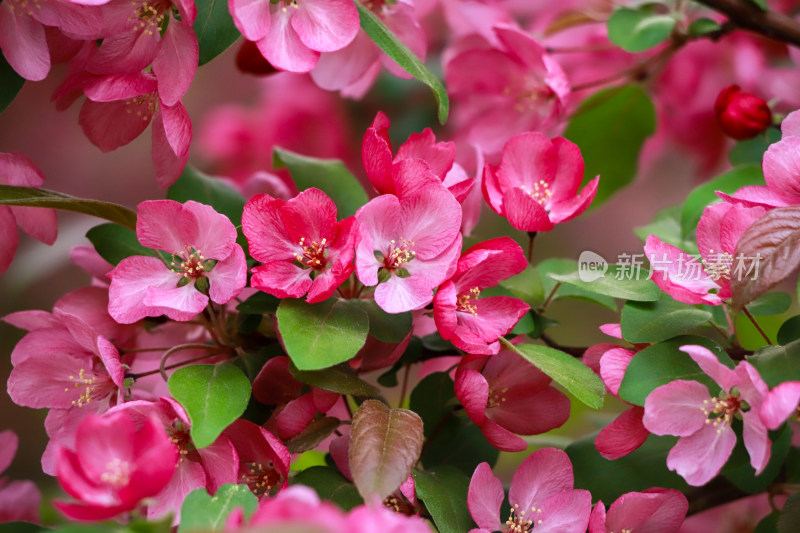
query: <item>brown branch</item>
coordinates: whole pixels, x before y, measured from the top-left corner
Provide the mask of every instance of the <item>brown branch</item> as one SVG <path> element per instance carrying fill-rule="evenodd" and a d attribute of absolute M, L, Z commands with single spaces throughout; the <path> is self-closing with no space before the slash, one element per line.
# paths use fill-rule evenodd
<path fill-rule="evenodd" d="M 800 24 L 790 17 L 781 13 L 772 10 L 764 11 L 751 0 L 696 0 L 697 2 L 713 9 L 725 15 L 739 27 L 795 46 L 800 48 Z"/>

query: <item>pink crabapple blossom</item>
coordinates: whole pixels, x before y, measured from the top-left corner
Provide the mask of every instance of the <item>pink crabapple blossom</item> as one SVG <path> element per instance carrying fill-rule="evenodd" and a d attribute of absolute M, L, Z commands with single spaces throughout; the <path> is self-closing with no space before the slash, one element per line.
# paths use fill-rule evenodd
<path fill-rule="evenodd" d="M 24 521 L 34 523 L 39 523 L 39 507 L 41 500 L 41 494 L 38 488 L 32 481 L 24 480 L 10 481 L 4 477 L 0 477 L 0 524 L 7 522 Z M 16 434 L 10 430 L 0 431 L 0 476 L 8 469 L 17 451 L 19 441 Z"/>
<path fill-rule="evenodd" d="M 95 521 L 108 519 L 136 508 L 147 498 L 155 496 L 163 490 L 175 473 L 179 455 L 177 448 L 158 421 L 149 417 L 138 427 L 132 418 L 125 412 L 116 412 L 102 417 L 94 415 L 85 419 L 78 428 L 74 451 L 64 448 L 59 449 L 57 465 L 58 479 L 65 491 L 74 498 L 76 502 L 55 502 L 55 506 L 68 517 L 82 521 Z"/>
<path fill-rule="evenodd" d="M 495 354 L 500 350 L 499 337 L 507 334 L 531 307 L 519 299 L 507 296 L 479 297 L 483 289 L 496 286 L 501 280 L 509 278 L 523 271 L 528 263 L 520 246 L 507 236 L 476 244 L 463 253 L 458 261 L 455 273 L 439 287 L 433 301 L 435 322 L 440 335 L 458 348 L 468 353 L 488 355 Z"/>
<path fill-rule="evenodd" d="M 356 234 L 356 220 L 352 216 L 337 222 L 337 209 L 335 203 L 321 190 L 313 188 L 302 192 L 288 202 L 265 194 L 258 195 L 249 200 L 245 206 L 242 218 L 242 229 L 248 240 L 250 255 L 265 264 L 252 268 L 251 286 L 280 298 L 297 298 L 307 295 L 308 303 L 316 303 L 327 299 L 350 275 L 353 269 L 354 241 Z"/>
<path fill-rule="evenodd" d="M 652 488 L 639 492 L 632 492 L 621 495 L 607 510 L 601 500 L 595 506 L 590 517 L 588 533 L 642 532 L 651 533 L 677 533 L 688 511 L 688 501 L 682 493 L 673 489 Z"/>
<path fill-rule="evenodd" d="M 505 451 L 524 451 L 528 444 L 516 434 L 531 435 L 541 434 L 563 425 L 570 416 L 570 401 L 565 395 L 550 385 L 551 378 L 510 349 L 504 349 L 489 357 L 470 355 L 465 356 L 457 369 L 455 379 L 455 393 L 469 417 L 480 429 L 487 441 L 497 449 Z"/>
<path fill-rule="evenodd" d="M 453 275 L 461 248 L 461 208 L 451 193 L 438 186 L 431 186 L 402 198 L 387 194 L 377 197 L 359 209 L 355 216 L 360 224 L 356 240 L 356 272 L 359 280 L 366 286 L 375 286 L 375 301 L 385 312 L 398 313 L 422 308 L 432 301 L 434 288 Z"/>
<path fill-rule="evenodd" d="M 496 167 L 487 164 L 484 171 L 483 194 L 490 207 L 497 213 L 507 218 L 510 224 L 517 229 L 528 232 L 549 231 L 557 224 L 573 219 L 585 211 L 593 200 L 597 191 L 599 177 L 594 178 L 578 193 L 584 172 L 584 165 L 580 150 L 574 143 L 562 138 L 550 139 L 538 132 L 527 132 L 514 137 L 505 144 L 500 164 Z"/>
<path fill-rule="evenodd" d="M 183 204 L 170 200 L 153 200 L 138 204 L 137 238 L 143 246 L 171 254 L 169 264 L 154 256 L 133 256 L 123 259 L 109 274 L 111 281 L 109 292 L 109 314 L 119 323 L 133 323 L 147 316 L 166 315 L 174 320 L 188 321 L 204 310 L 209 301 L 219 304 L 225 304 L 238 295 L 246 283 L 246 264 L 243 250 L 236 242 L 236 230 L 228 218 L 208 206 L 192 201 Z"/>
<path fill-rule="evenodd" d="M 778 385 L 768 393 L 762 405 L 760 415 L 762 422 L 767 429 L 773 430 L 779 428 L 786 420 L 796 420 L 800 414 L 800 382 L 794 381 L 788 381 Z"/>
<path fill-rule="evenodd" d="M 770 458 L 771 442 L 759 415 L 764 397 L 768 394 L 767 386 L 750 363 L 742 360 L 733 370 L 724 365 L 705 347 L 693 345 L 681 347 L 719 387 L 720 392 L 711 394 L 705 384 L 696 381 L 678 380 L 658 387 L 646 397 L 643 422 L 648 431 L 657 435 L 673 435 L 681 437 L 667 456 L 667 467 L 680 475 L 692 486 L 704 485 L 719 473 L 732 452 L 737 440 L 732 424 L 734 417 L 741 418 L 743 425 L 743 439 L 756 475 L 762 472 Z"/>
<path fill-rule="evenodd" d="M 478 527 L 470 533 L 489 533 L 499 531 L 506 533 L 584 533 L 588 525 L 591 509 L 591 495 L 588 491 L 574 489 L 573 469 L 567 454 L 561 450 L 546 448 L 532 453 L 519 465 L 512 478 L 509 494 L 510 512 L 507 519 L 501 523 L 501 508 L 504 498 L 502 482 L 494 476 L 488 463 L 480 463 L 472 475 L 466 501 L 471 515 Z"/>

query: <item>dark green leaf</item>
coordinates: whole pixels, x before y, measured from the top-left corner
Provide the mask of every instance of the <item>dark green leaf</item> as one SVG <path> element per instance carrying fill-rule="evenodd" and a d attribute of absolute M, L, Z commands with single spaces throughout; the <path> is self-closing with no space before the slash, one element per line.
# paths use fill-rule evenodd
<path fill-rule="evenodd" d="M 234 23 L 228 7 L 228 2 L 221 0 L 194 0 L 197 7 L 197 17 L 193 26 L 198 39 L 199 49 L 199 64 L 204 65 L 227 49 L 241 35 Z"/>
<path fill-rule="evenodd" d="M 442 125 L 446 122 L 449 110 L 449 99 L 445 88 L 439 79 L 430 72 L 421 60 L 402 43 L 384 24 L 376 15 L 357 1 L 355 1 L 360 17 L 361 27 L 377 46 L 406 71 L 417 79 L 431 88 L 438 105 L 438 119 Z"/>
<path fill-rule="evenodd" d="M 187 166 L 177 181 L 167 190 L 167 198 L 183 203 L 190 200 L 211 206 L 218 212 L 228 217 L 234 225 L 240 225 L 245 199 L 240 193 L 222 181 L 204 174 L 191 166 Z M 223 4 L 220 0 L 214 0 Z"/>
<path fill-rule="evenodd" d="M 505 347 L 514 351 L 519 354 L 550 377 L 583 403 L 595 409 L 602 408 L 605 393 L 605 386 L 598 376 L 579 360 L 561 351 L 546 346 L 530 344 L 513 345 L 505 342 Z"/>
<path fill-rule="evenodd" d="M 705 384 L 713 394 L 719 391 L 719 386 L 710 377 L 705 374 L 689 355 L 678 348 L 685 345 L 700 345 L 709 349 L 726 366 L 733 367 L 733 363 L 725 351 L 712 341 L 704 337 L 685 335 L 652 345 L 636 353 L 627 367 L 624 378 L 619 389 L 619 398 L 636 405 L 643 406 L 647 396 L 656 388 L 676 380 L 694 380 Z"/>
<path fill-rule="evenodd" d="M 621 317 L 622 338 L 632 343 L 642 343 L 662 341 L 686 332 L 707 322 L 711 319 L 712 315 L 710 311 L 685 304 L 676 301 L 666 294 L 662 294 L 659 300 L 652 302 L 641 302 L 629 301 L 623 307 Z"/>
<path fill-rule="evenodd" d="M 279 329 L 285 349 L 295 366 L 301 370 L 319 370 L 347 361 L 357 354 L 366 341 L 369 328 L 368 314 L 355 302 L 333 298 L 313 305 L 298 299 L 286 299 L 281 302 L 276 315 Z"/>
<path fill-rule="evenodd" d="M 785 381 L 800 381 L 800 341 L 795 341 L 782 346 L 778 345 L 768 346 L 760 349 L 747 359 L 757 370 L 768 386 L 773 387 Z"/>
<path fill-rule="evenodd" d="M 382 342 L 389 343 L 398 343 L 404 340 L 411 330 L 412 324 L 412 315 L 410 312 L 394 314 L 387 313 L 380 308 L 372 298 L 368 300 L 355 300 L 367 314 L 369 318 L 369 334 Z"/>
<path fill-rule="evenodd" d="M 779 474 L 790 447 L 792 429 L 785 426 L 777 431 L 770 432 L 770 439 L 772 443 L 769 462 L 760 475 L 756 476 L 755 471 L 750 463 L 750 457 L 746 449 L 742 438 L 737 438 L 736 446 L 726 464 L 722 470 L 722 474 L 735 486 L 741 490 L 750 494 L 756 494 L 765 491 Z M 741 433 L 741 425 L 740 421 L 734 420 L 734 429 L 740 437 Z"/>
<path fill-rule="evenodd" d="M 39 533 L 51 531 L 49 528 L 45 528 L 39 525 L 26 522 L 10 522 L 6 523 L 0 524 L 0 533 Z M 91 531 L 87 531 L 87 533 L 92 533 Z"/>
<path fill-rule="evenodd" d="M 681 231 L 684 238 L 693 234 L 705 208 L 712 204 L 722 201 L 715 193 L 717 190 L 731 195 L 741 187 L 752 185 L 765 184 L 759 161 L 759 166 L 749 165 L 738 167 L 696 187 L 689 195 L 681 210 Z"/>
<path fill-rule="evenodd" d="M 321 370 L 307 371 L 300 371 L 292 364 L 290 364 L 290 371 L 295 378 L 299 381 L 322 389 L 358 397 L 368 397 L 377 396 L 380 392 L 377 388 L 362 380 L 358 377 L 348 365 L 344 364 L 335 366 Z"/>
<path fill-rule="evenodd" d="M 87 232 L 86 236 L 92 244 L 101 257 L 113 265 L 117 265 L 124 258 L 135 255 L 156 256 L 154 251 L 141 245 L 138 241 L 135 231 L 126 227 L 111 223 L 106 223 L 92 228 Z"/>
<path fill-rule="evenodd" d="M 567 274 L 552 274 L 548 275 L 554 280 L 580 288 L 586 291 L 615 298 L 638 301 L 656 301 L 661 297 L 662 291 L 652 280 L 647 279 L 647 270 L 641 267 L 638 272 L 634 268 L 617 265 L 609 265 L 607 272 L 602 276 L 592 281 L 583 281 L 579 272 L 575 271 Z"/>
<path fill-rule="evenodd" d="M 583 101 L 577 111 L 572 117 L 564 136 L 580 147 L 585 162 L 584 183 L 600 174 L 599 188 L 592 206 L 598 206 L 604 202 L 614 193 L 631 182 L 636 174 L 639 155 L 645 139 L 654 133 L 656 124 L 655 109 L 646 92 L 639 85 L 627 85 L 601 90 Z"/>
<path fill-rule="evenodd" d="M 274 168 L 287 168 L 299 190 L 314 188 L 322 190 L 333 200 L 337 207 L 338 215 L 340 219 L 354 215 L 358 208 L 367 203 L 368 199 L 366 192 L 359 182 L 340 160 L 330 159 L 321 159 L 302 155 L 278 147 L 274 148 Z"/>
<path fill-rule="evenodd" d="M 292 480 L 292 485 L 305 485 L 315 490 L 321 499 L 331 501 L 348 511 L 364 503 L 354 484 L 349 481 L 333 468 L 325 466 L 313 466 L 298 473 Z"/>
<path fill-rule="evenodd" d="M 191 425 L 190 433 L 196 448 L 203 448 L 213 443 L 225 428 L 245 412 L 251 393 L 250 381 L 238 367 L 228 364 L 213 364 L 211 365 L 194 365 L 178 369 L 169 378 L 168 387 L 171 394 L 185 409 L 190 419 Z"/>
<path fill-rule="evenodd" d="M 0 185 L 0 205 L 40 207 L 60 209 L 89 215 L 108 220 L 135 230 L 136 226 L 136 213 L 121 205 L 97 200 L 79 198 L 48 190 L 39 188 L 20 187 L 5 185 Z"/>
<path fill-rule="evenodd" d="M 621 495 L 630 492 L 641 491 L 655 486 L 680 490 L 685 490 L 689 487 L 680 476 L 668 470 L 666 464 L 666 458 L 669 451 L 675 444 L 677 439 L 673 437 L 659 437 L 651 434 L 642 446 L 630 454 L 615 461 L 609 461 L 601 456 L 594 446 L 595 433 L 575 441 L 566 450 L 573 465 L 575 476 L 575 488 L 585 489 L 591 491 L 593 499 L 612 503 Z"/>
<path fill-rule="evenodd" d="M 782 325 L 777 334 L 777 340 L 778 344 L 784 345 L 796 340 L 800 339 L 800 315 L 796 315 L 786 320 Z"/>
<path fill-rule="evenodd" d="M 499 456 L 499 451 L 486 440 L 479 427 L 467 419 L 453 417 L 446 421 L 426 445 L 421 458 L 424 468 L 439 468 L 448 465 L 458 469 L 470 477 L 480 462 L 486 462 L 491 465 L 497 463 Z"/>
<path fill-rule="evenodd" d="M 734 166 L 745 165 L 756 165 L 760 168 L 763 156 L 770 145 L 781 139 L 781 131 L 777 128 L 768 128 L 764 133 L 753 138 L 737 142 L 735 146 L 731 149 L 729 156 L 730 163 Z"/>
<path fill-rule="evenodd" d="M 262 292 L 257 292 L 238 305 L 236 309 L 241 313 L 248 314 L 275 314 L 281 301 L 280 299 L 272 295 Z"/>
<path fill-rule="evenodd" d="M 753 533 L 778 533 L 777 527 L 779 516 L 779 512 L 775 511 L 766 516 L 758 523 L 756 527 L 753 531 Z"/>
<path fill-rule="evenodd" d="M 677 21 L 674 16 L 654 13 L 644 9 L 619 8 L 613 12 L 607 23 L 609 41 L 629 52 L 642 52 L 654 47 L 668 39 Z"/>
<path fill-rule="evenodd" d="M 786 312 L 791 307 L 792 299 L 787 293 L 779 292 L 767 293 L 762 295 L 746 306 L 748 311 L 755 316 L 765 316 L 779 314 Z"/>
<path fill-rule="evenodd" d="M 452 467 L 445 466 L 424 472 L 416 470 L 413 474 L 418 498 L 423 501 L 437 528 L 440 533 L 461 533 L 471 530 L 473 523 L 467 505 L 467 495 L 470 479 L 462 472 Z"/>
<path fill-rule="evenodd" d="M 330 417 L 323 417 L 313 421 L 298 434 L 285 442 L 288 451 L 293 454 L 299 454 L 314 449 L 324 440 L 328 437 L 340 426 L 341 422 L 338 418 Z"/>
<path fill-rule="evenodd" d="M 24 85 L 25 79 L 18 75 L 8 63 L 3 55 L 0 53 L 0 113 L 2 113 L 11 103 Z"/>
<path fill-rule="evenodd" d="M 197 531 L 205 533 L 215 531 L 224 531 L 227 517 L 235 508 L 242 508 L 246 516 L 250 516 L 258 506 L 258 500 L 246 485 L 229 483 L 220 487 L 212 498 L 204 488 L 195 489 L 186 496 L 181 507 L 181 521 L 178 528 L 178 533 L 189 533 L 193 531 Z"/>

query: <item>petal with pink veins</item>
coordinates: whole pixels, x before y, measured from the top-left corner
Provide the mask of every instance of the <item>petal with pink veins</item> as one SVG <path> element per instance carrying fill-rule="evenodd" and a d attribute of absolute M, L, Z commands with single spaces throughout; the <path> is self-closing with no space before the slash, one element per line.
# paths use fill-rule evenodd
<path fill-rule="evenodd" d="M 263 56 L 276 68 L 292 72 L 308 72 L 312 70 L 318 61 L 320 53 L 311 49 L 303 43 L 291 23 L 294 13 L 290 13 L 287 9 L 277 9 L 272 15 L 270 29 L 265 37 L 256 43 Z"/>
<path fill-rule="evenodd" d="M 172 106 L 178 103 L 190 87 L 198 68 L 199 48 L 197 37 L 193 28 L 189 24 L 175 20 L 172 20 L 162 38 L 158 53 L 152 63 L 153 71 L 158 80 L 159 97 L 165 106 Z M 183 154 L 176 150 L 179 156 Z"/>
<path fill-rule="evenodd" d="M 657 435 L 689 436 L 707 426 L 706 421 L 708 417 L 706 406 L 711 402 L 711 397 L 706 386 L 696 381 L 678 380 L 659 387 L 652 391 L 645 399 L 643 423 L 647 430 Z"/>
<path fill-rule="evenodd" d="M 732 429 L 724 425 L 720 428 L 712 424 L 706 424 L 691 436 L 681 437 L 669 453 L 667 459 L 667 465 L 669 469 L 675 471 L 685 479 L 687 483 L 693 486 L 700 486 L 705 484 L 717 475 L 728 459 L 736 443 L 736 436 Z"/>
<path fill-rule="evenodd" d="M 318 52 L 332 52 L 344 48 L 355 38 L 360 28 L 359 17 L 355 4 L 348 0 L 305 0 L 297 4 L 297 10 L 291 18 L 291 24 L 302 42 L 307 47 Z"/>
<path fill-rule="evenodd" d="M 472 518 L 480 528 L 490 531 L 497 531 L 501 529 L 500 516 L 500 508 L 505 497 L 501 481 L 493 475 L 491 468 L 488 463 L 482 462 L 475 470 L 470 481 L 467 499 L 467 504 Z"/>

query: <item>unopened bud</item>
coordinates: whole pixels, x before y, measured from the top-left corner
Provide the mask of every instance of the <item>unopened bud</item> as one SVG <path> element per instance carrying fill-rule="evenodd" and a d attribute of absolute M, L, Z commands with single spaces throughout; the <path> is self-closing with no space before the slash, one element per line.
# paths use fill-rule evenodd
<path fill-rule="evenodd" d="M 772 122 L 772 114 L 766 102 L 759 97 L 743 91 L 735 84 L 722 90 L 717 98 L 715 105 L 715 113 L 718 124 L 725 134 L 737 140 L 749 139 L 756 136 L 770 126 Z"/>

